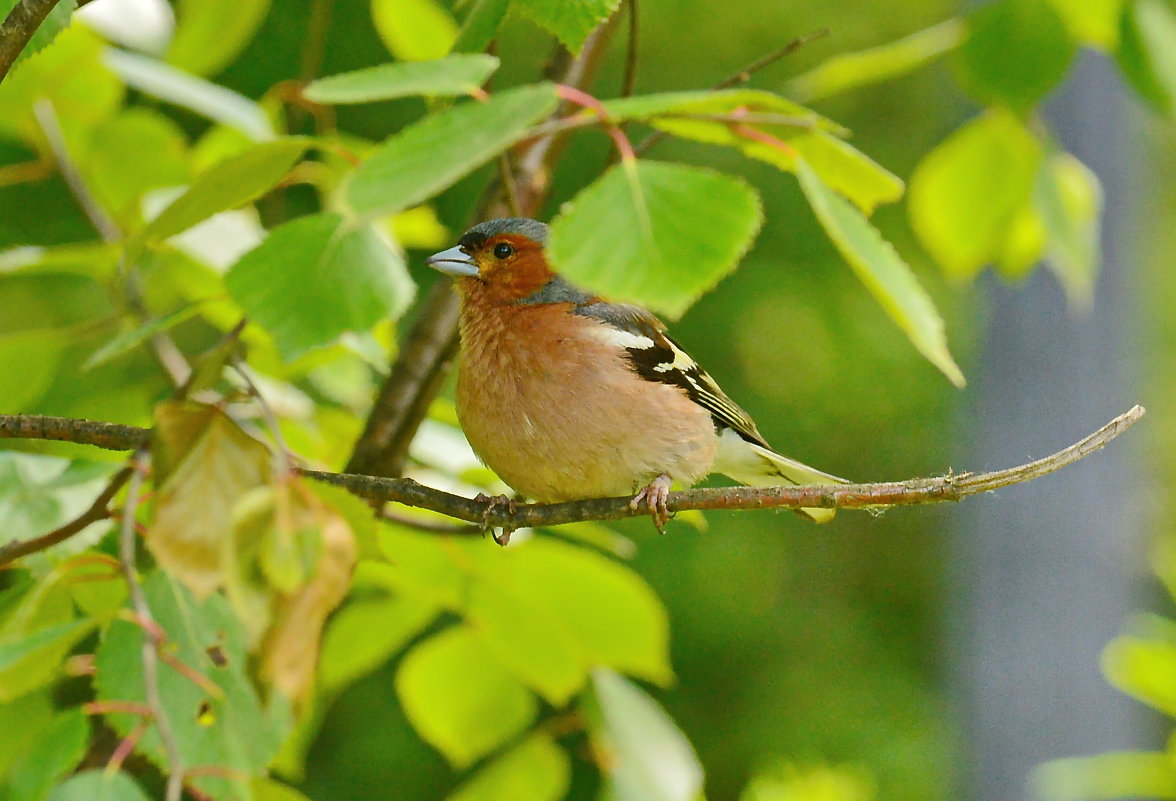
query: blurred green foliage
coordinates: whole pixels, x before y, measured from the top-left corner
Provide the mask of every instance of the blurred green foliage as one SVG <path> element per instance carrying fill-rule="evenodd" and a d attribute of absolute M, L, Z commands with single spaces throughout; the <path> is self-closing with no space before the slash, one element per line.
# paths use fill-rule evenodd
<path fill-rule="evenodd" d="M 166 643 L 158 689 L 193 787 L 213 799 L 435 798 L 528 801 L 606 797 L 622 801 L 851 801 L 948 798 L 956 753 L 934 649 L 943 571 L 939 514 L 914 508 L 871 519 L 844 515 L 817 535 L 790 516 L 697 516 L 658 539 L 643 525 L 580 524 L 525 537 L 509 549 L 375 521 L 359 500 L 287 477 L 253 435 L 328 469 L 343 464 L 391 359 L 413 296 L 436 279 L 420 268 L 420 252 L 449 245 L 466 224 L 498 155 L 533 136 L 562 98 L 542 69 L 559 42 L 574 54 L 619 5 L 615 0 L 334 3 L 330 0 L 177 1 L 170 45 L 149 53 L 112 46 L 64 4 L 31 50 L 55 41 L 0 84 L 0 410 L 157 425 L 155 495 L 146 509 L 143 587 Z M 1094 284 L 1101 196 L 1096 176 L 1054 143 L 1036 109 L 1084 46 L 1114 54 L 1141 95 L 1167 112 L 1176 93 L 1176 16 L 1165 0 L 1000 0 L 962 17 L 952 3 L 726 3 L 720 16 L 699 0 L 644 0 L 635 97 L 615 98 L 624 71 L 623 12 L 593 91 L 605 104 L 567 112 L 568 148 L 556 165 L 542 219 L 553 219 L 551 258 L 579 282 L 682 318 L 675 333 L 789 454 L 856 479 L 928 474 L 946 467 L 952 394 L 970 364 L 975 298 L 959 284 L 988 266 L 1017 279 L 1045 257 L 1076 306 L 1088 301 Z M 133 619 L 117 564 L 114 528 L 107 521 L 0 574 L 0 721 L 0 767 L 0 800 L 160 797 L 170 763 L 158 730 L 144 714 L 143 622 Z M 110 478 L 113 459 L 71 445 L 7 442 L 0 456 L 0 544 L 46 532 L 83 511 Z M 464 446 L 443 393 L 412 448 L 414 477 L 470 493 L 503 489 Z M 1149 701 L 1172 666 L 1150 644 L 1118 642 L 1113 677 Z M 819 26 L 833 33 L 751 78 L 755 90 L 699 91 Z M 667 132 L 650 159 L 613 165 L 602 128 L 622 125 L 632 141 Z M 193 393 L 219 406 L 172 401 L 176 353 L 194 360 Z M 269 401 L 277 432 L 248 397 L 251 384 Z M 244 315 L 243 355 L 223 339 Z M 909 223 L 896 205 L 910 176 Z M 446 54 L 483 50 L 494 39 L 496 58 Z"/>

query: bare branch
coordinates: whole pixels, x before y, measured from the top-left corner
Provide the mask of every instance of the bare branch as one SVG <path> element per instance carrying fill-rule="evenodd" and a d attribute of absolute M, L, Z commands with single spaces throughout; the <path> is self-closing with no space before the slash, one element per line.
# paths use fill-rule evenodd
<path fill-rule="evenodd" d="M 119 560 L 129 591 L 131 606 L 144 633 L 144 638 L 141 651 L 145 699 L 165 752 L 167 781 L 165 801 L 181 801 L 184 771 L 182 757 L 175 735 L 160 695 L 158 676 L 159 649 L 163 644 L 163 634 L 153 617 L 137 575 L 136 564 L 135 512 L 150 458 L 144 450 L 138 450 L 132 460 L 132 472 L 120 531 Z"/>
<path fill-rule="evenodd" d="M 68 539 L 81 532 L 91 524 L 111 517 L 109 503 L 131 476 L 132 471 L 131 467 L 125 467 L 116 473 L 107 486 L 88 509 L 75 519 L 48 533 L 28 540 L 10 542 L 0 548 L 0 568 L 26 555 L 44 550 Z"/>
<path fill-rule="evenodd" d="M 829 35 L 828 29 L 820 29 L 809 34 L 796 38 L 777 50 L 771 51 L 740 70 L 728 76 L 711 88 L 714 90 L 722 90 L 745 83 L 756 73 L 793 53 L 805 44 Z M 657 130 L 648 136 L 636 146 L 635 151 L 639 156 L 644 154 L 668 135 L 665 131 Z"/>
<path fill-rule="evenodd" d="M 122 451 L 133 450 L 143 447 L 149 442 L 151 435 L 150 430 L 138 427 L 83 419 L 27 415 L 0 415 L 0 438 L 27 439 L 70 442 L 92 446 L 107 450 Z"/>
<path fill-rule="evenodd" d="M 796 38 L 777 50 L 767 53 L 742 69 L 732 74 L 714 86 L 717 91 L 748 82 L 753 75 L 796 51 L 804 45 L 829 35 L 830 30 L 822 28 L 800 37 Z"/>
<path fill-rule="evenodd" d="M 1080 441 L 1052 455 L 1030 463 L 995 472 L 976 474 L 965 473 L 897 482 L 809 486 L 706 488 L 671 493 L 667 504 L 671 513 L 693 509 L 843 508 L 854 509 L 959 501 L 966 497 L 1037 479 L 1090 455 L 1118 437 L 1145 414 L 1145 409 L 1137 405 Z M 339 487 L 374 504 L 395 503 L 432 510 L 469 523 L 511 530 L 593 520 L 611 520 L 646 515 L 630 507 L 630 497 L 607 498 L 546 504 L 517 504 L 514 509 L 482 500 L 466 498 L 419 484 L 411 479 L 297 469 L 301 475 Z M 0 438 L 9 437 L 64 440 L 118 450 L 140 447 L 150 434 L 144 429 L 59 418 L 41 418 L 0 415 Z"/>
<path fill-rule="evenodd" d="M 0 26 L 0 82 L 4 79 L 33 35 L 56 5 L 59 0 L 18 0 Z"/>

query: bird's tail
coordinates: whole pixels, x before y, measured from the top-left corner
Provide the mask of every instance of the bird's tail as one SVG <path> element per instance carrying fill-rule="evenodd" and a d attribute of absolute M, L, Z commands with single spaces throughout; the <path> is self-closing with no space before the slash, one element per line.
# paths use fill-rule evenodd
<path fill-rule="evenodd" d="M 735 431 L 728 429 L 722 432 L 714 470 L 748 486 L 782 486 L 815 484 L 822 485 L 850 483 L 845 479 L 831 475 L 779 454 L 769 449 L 743 439 Z M 835 516 L 835 508 L 802 508 L 795 511 L 817 523 L 827 522 Z"/>

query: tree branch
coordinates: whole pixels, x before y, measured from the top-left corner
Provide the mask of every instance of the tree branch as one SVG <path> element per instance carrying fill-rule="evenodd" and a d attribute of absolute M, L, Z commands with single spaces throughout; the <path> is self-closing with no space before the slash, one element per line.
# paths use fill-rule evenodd
<path fill-rule="evenodd" d="M 18 0 L 0 26 L 0 82 L 6 77 L 16 60 L 40 25 L 57 4 L 58 0 Z"/>
<path fill-rule="evenodd" d="M 143 480 L 148 468 L 149 458 L 145 451 L 137 450 L 132 460 L 132 475 L 122 519 L 119 543 L 119 562 L 128 587 L 131 605 L 137 620 L 144 633 L 141 654 L 143 673 L 144 696 L 165 753 L 167 782 L 164 801 L 181 801 L 184 771 L 182 757 L 174 731 L 161 697 L 158 679 L 158 668 L 160 649 L 164 642 L 164 634 L 154 619 L 136 571 L 135 515 Z"/>
<path fill-rule="evenodd" d="M 1080 441 L 1043 459 L 1000 471 L 977 474 L 966 473 L 896 482 L 778 487 L 703 488 L 671 493 L 667 504 L 671 513 L 693 509 L 844 508 L 849 509 L 959 501 L 966 497 L 1037 479 L 1090 455 L 1118 437 L 1145 414 L 1145 409 L 1137 405 Z M 298 469 L 303 476 L 339 487 L 373 503 L 393 502 L 439 512 L 468 523 L 507 529 L 558 525 L 565 523 L 644 516 L 647 512 L 630 508 L 630 497 L 607 498 L 546 504 L 517 504 L 513 510 L 501 504 L 466 498 L 425 486 L 413 480 Z M 138 448 L 150 437 L 147 430 L 81 420 L 0 415 L 0 438 L 9 437 L 62 440 L 119 450 Z"/>

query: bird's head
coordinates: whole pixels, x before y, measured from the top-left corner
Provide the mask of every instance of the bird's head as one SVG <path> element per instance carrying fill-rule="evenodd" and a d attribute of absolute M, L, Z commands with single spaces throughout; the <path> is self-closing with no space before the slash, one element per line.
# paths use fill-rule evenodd
<path fill-rule="evenodd" d="M 548 225 L 528 218 L 499 218 L 480 223 L 463 234 L 455 247 L 432 255 L 426 261 L 431 267 L 458 279 L 458 287 L 464 294 L 475 291 L 504 302 L 513 302 L 528 296 L 548 283 L 555 275 L 548 265 L 543 250 L 547 237 Z"/>

